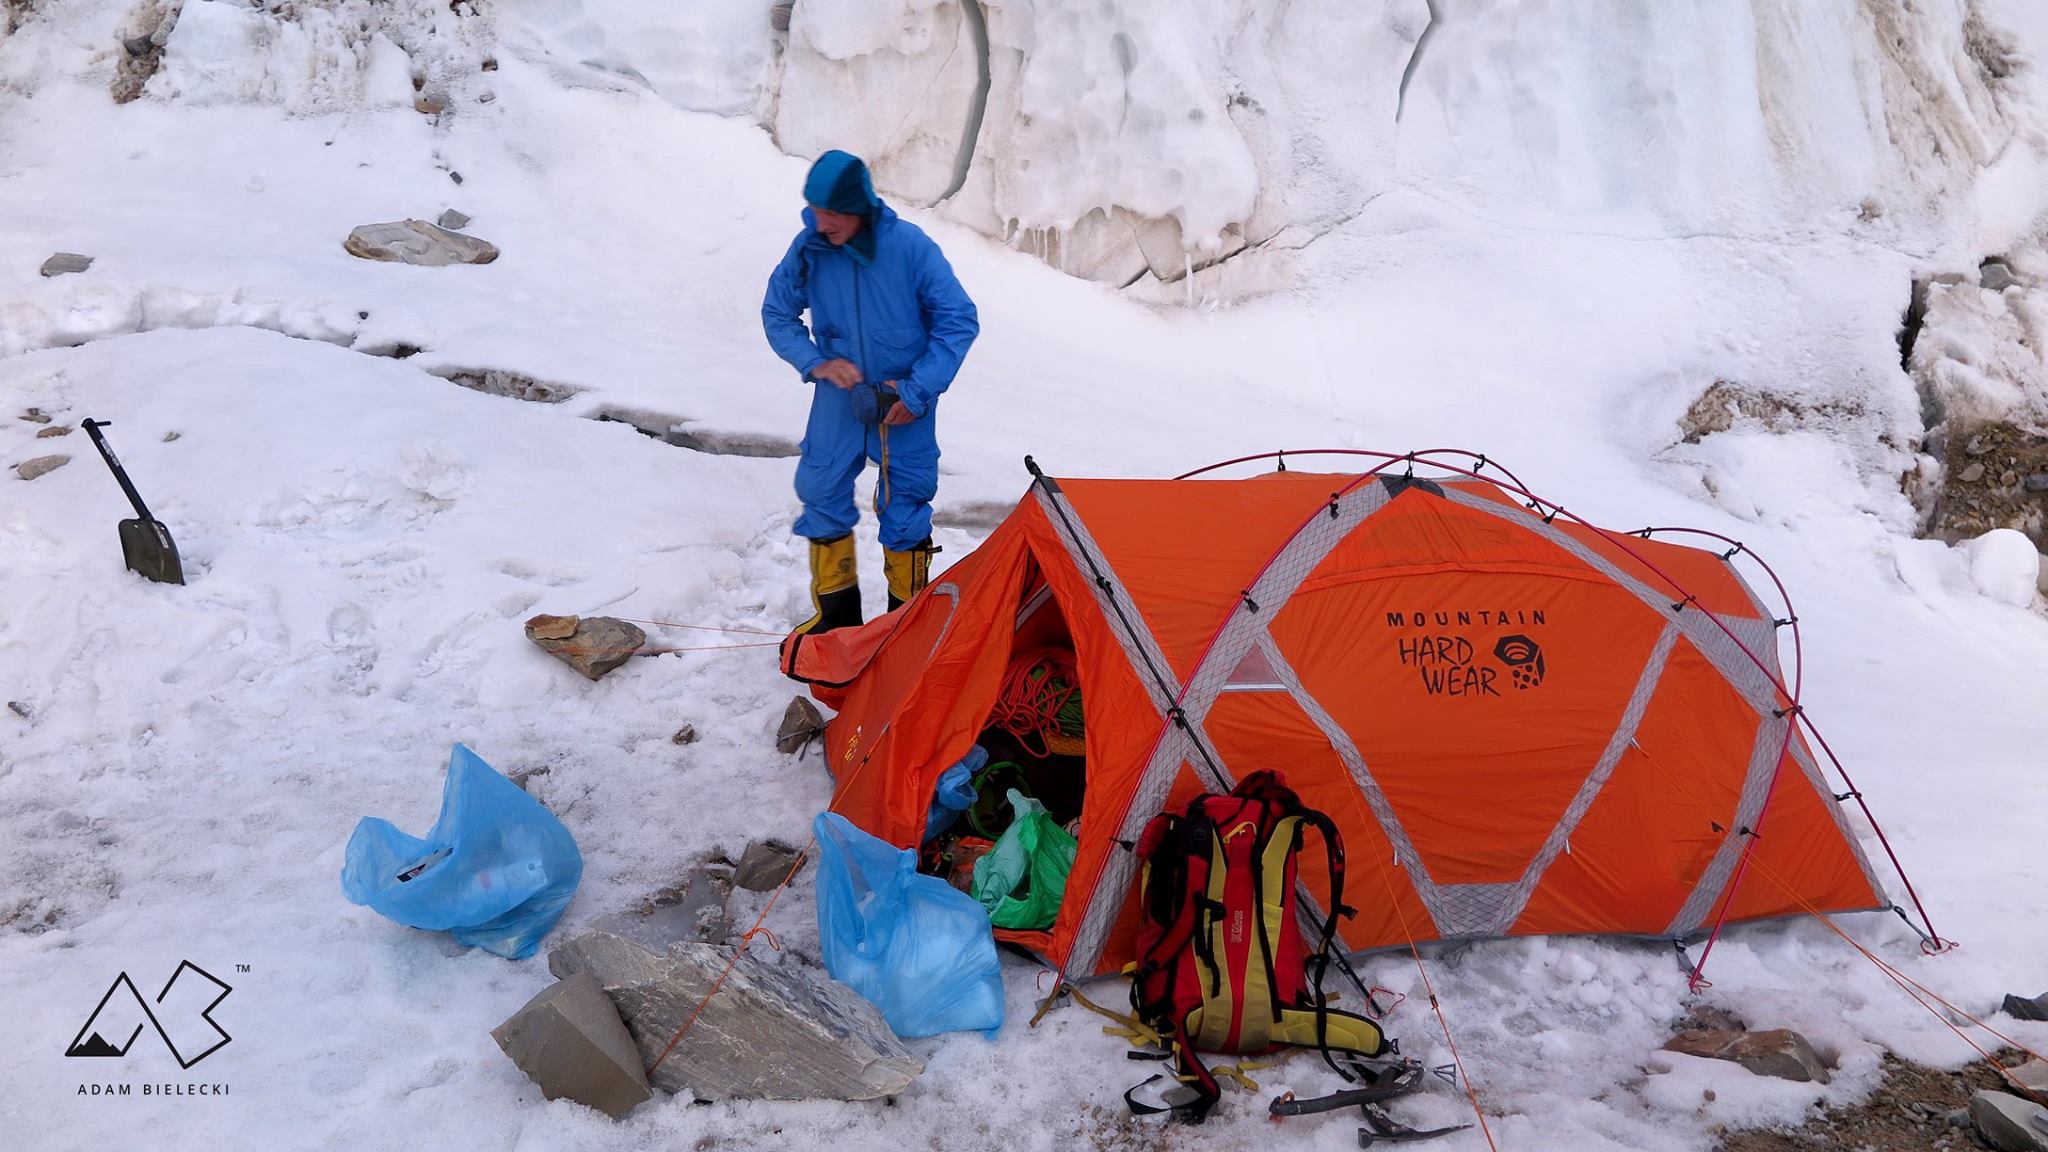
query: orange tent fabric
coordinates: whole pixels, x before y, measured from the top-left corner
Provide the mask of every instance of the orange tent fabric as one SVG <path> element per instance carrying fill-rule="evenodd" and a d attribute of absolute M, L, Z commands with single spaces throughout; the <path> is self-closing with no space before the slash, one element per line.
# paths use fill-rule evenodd
<path fill-rule="evenodd" d="M 1534 514 L 1488 483 L 1283 472 L 1242 480 L 1044 480 L 981 545 L 901 610 L 862 628 L 787 641 L 783 666 L 837 712 L 824 737 L 839 812 L 883 840 L 915 847 L 938 776 L 967 752 L 987 723 L 1011 655 L 1052 640 L 1073 646 L 1085 707 L 1086 780 L 1076 860 L 1058 920 L 1049 932 L 1005 933 L 1078 977 L 1116 971 L 1132 953 L 1136 864 L 1129 846 L 1152 815 L 1271 767 L 1341 828 L 1348 860 L 1342 944 L 1353 951 L 1426 940 L 1554 933 L 1614 933 L 1686 938 L 1708 929 L 1726 906 L 1731 920 L 1884 907 L 1880 886 L 1770 677 L 1778 675 L 1774 622 L 1733 566 L 1718 554 L 1653 540 L 1615 540 Z M 1324 908 L 1329 894 L 1320 852 L 1302 854 L 1303 897 Z M 1731 896 L 1745 844 L 1754 845 L 1745 880 Z"/>

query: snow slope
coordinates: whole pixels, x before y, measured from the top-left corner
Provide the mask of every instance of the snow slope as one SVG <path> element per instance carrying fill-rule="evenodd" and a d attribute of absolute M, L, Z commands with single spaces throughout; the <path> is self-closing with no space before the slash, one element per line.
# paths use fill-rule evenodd
<path fill-rule="evenodd" d="M 498 20 L 427 5 L 303 4 L 295 21 L 192 0 L 143 100 L 110 102 L 123 4 L 36 5 L 0 53 L 0 466 L 56 451 L 74 462 L 32 483 L 0 477 L 0 695 L 31 712 L 0 719 L 0 1132 L 36 1152 L 134 1143 L 171 1147 L 1246 1147 L 1273 1139 L 1256 1097 L 1234 1093 L 1207 1127 L 1167 1133 L 1124 1118 L 1119 1094 L 1143 1072 L 1081 1011 L 1025 1027 L 1043 972 L 1012 961 L 1004 1033 L 916 1041 L 928 1073 L 894 1105 L 653 1103 L 620 1124 L 538 1095 L 486 1033 L 548 981 L 542 960 L 510 964 L 383 921 L 339 897 L 340 849 L 359 815 L 428 824 L 450 741 L 529 782 L 580 839 L 588 871 L 568 924 L 634 904 L 704 852 L 802 832 L 828 792 L 817 763 L 776 756 L 766 737 L 791 690 L 761 649 L 662 655 L 587 684 L 527 645 L 517 623 L 544 609 L 773 630 L 802 615 L 789 460 L 698 453 L 589 418 L 610 414 L 707 438 L 793 438 L 805 394 L 759 339 L 754 301 L 792 229 L 803 168 L 756 126 L 741 5 L 691 6 L 706 38 L 732 31 L 727 119 L 676 108 L 704 68 L 661 69 L 597 33 L 635 8 L 520 5 Z M 1860 221 L 1806 218 L 1765 196 L 1737 204 L 1758 227 L 1713 228 L 1721 195 L 1681 172 L 1598 192 L 1601 227 L 1572 219 L 1561 151 L 1487 169 L 1505 185 L 1402 186 L 1302 252 L 1302 289 L 1213 310 L 1154 310 L 919 211 L 981 305 L 985 332 L 946 407 L 940 543 L 957 559 L 1023 490 L 1026 451 L 1056 474 L 1158 475 L 1272 446 L 1472 446 L 1579 513 L 1621 527 L 1684 521 L 1729 532 L 1770 558 L 1794 590 L 1807 639 L 1807 700 L 1887 827 L 1956 953 L 1925 959 L 1896 918 L 1847 918 L 1846 931 L 1973 1013 L 2044 986 L 2035 831 L 2044 819 L 2037 682 L 2048 634 L 2006 539 L 1966 551 L 1911 538 L 1916 515 L 1897 487 L 1920 417 L 1892 335 L 1922 251 Z M 1970 1049 L 1816 922 L 1738 928 L 1714 952 L 1707 1002 L 1807 1033 L 1842 1066 L 1829 1088 L 1762 1082 L 1737 1068 L 1654 1052 L 1689 998 L 1669 950 L 1575 938 L 1491 943 L 1430 961 L 1429 971 L 1501 1148 L 1708 1149 L 1716 1126 L 1784 1120 L 1871 1088 L 1880 1048 L 1953 1065 Z M 116 971 L 147 985 L 189 957 L 236 985 L 217 1015 L 236 1041 L 190 1072 L 144 1045 L 123 1076 L 232 1084 L 228 1098 L 97 1100 L 76 1090 L 103 1075 L 60 1053 Z M 44 440 L 14 414 L 33 405 L 64 423 L 98 416 L 188 559 L 187 588 L 149 586 L 119 569 L 112 522 L 130 513 L 80 435 Z M 506 254 L 484 268 L 416 269 L 354 261 L 339 246 L 352 225 L 455 207 Z M 1683 441 L 1678 421 L 1717 379 L 1804 399 L 1807 416 Z M 1373 958 L 1368 979 L 1410 996 L 1389 1022 L 1411 1055 L 1448 1059 L 1410 959 Z M 582 390 L 556 406 L 465 391 L 434 372 L 493 367 Z M 1521 74 L 1524 59 L 1482 69 L 1445 23 L 1416 72 L 1402 123 L 1431 107 L 1413 86 L 1464 57 L 1467 76 Z M 2031 220 L 2018 179 L 1938 223 L 1960 246 L 1985 219 Z M 446 108 L 429 116 L 399 92 L 378 36 L 410 56 Z M 808 888 L 799 883 L 769 921 L 790 951 L 815 947 Z M 1440 1090 L 1397 1109 L 1418 1126 L 1470 1118 L 1462 1096 Z M 1290 1121 L 1304 1147 L 1353 1147 L 1354 1120 Z M 1331 1086 L 1306 1059 L 1259 1078 L 1268 1092 Z M 58 248 L 97 256 L 90 273 L 43 280 L 34 268 Z M 1581 124 L 1636 100 L 1627 88 L 1584 98 Z M 729 639 L 653 627 L 657 642 L 689 648 Z M 882 598 L 870 528 L 863 530 L 871 611 Z M 289 71 L 295 23 L 321 63 Z M 1736 135 L 1693 106 L 1669 122 Z M 2048 1025 L 2010 1027 L 2038 1050 Z M 1473 1132 L 1434 1146 L 1484 1148 Z"/>

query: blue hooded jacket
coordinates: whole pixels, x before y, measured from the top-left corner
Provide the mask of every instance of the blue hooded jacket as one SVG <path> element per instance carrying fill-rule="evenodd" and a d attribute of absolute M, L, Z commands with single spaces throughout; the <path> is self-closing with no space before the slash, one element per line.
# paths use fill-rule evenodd
<path fill-rule="evenodd" d="M 837 247 L 817 231 L 815 214 L 808 207 L 802 212 L 804 226 L 771 276 L 762 307 L 763 326 L 773 350 L 806 378 L 825 360 L 843 358 L 856 364 L 867 382 L 897 381 L 900 400 L 927 430 L 936 400 L 950 386 L 979 330 L 977 311 L 936 243 L 915 225 L 898 217 L 873 191 L 863 164 L 849 154 L 834 152 L 820 158 L 806 185 L 806 199 L 829 209 L 864 215 L 865 225 L 850 243 Z M 813 413 L 814 435 L 824 407 L 842 407 L 843 391 L 821 382 Z M 807 308 L 811 314 L 808 329 L 802 318 Z"/>

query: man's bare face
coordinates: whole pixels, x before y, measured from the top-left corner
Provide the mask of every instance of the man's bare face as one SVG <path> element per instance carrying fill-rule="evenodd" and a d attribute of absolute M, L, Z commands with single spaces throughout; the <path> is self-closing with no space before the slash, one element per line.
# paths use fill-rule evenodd
<path fill-rule="evenodd" d="M 843 246 L 856 235 L 863 223 L 863 217 L 857 214 L 837 212 L 813 205 L 812 210 L 819 233 L 835 246 Z"/>

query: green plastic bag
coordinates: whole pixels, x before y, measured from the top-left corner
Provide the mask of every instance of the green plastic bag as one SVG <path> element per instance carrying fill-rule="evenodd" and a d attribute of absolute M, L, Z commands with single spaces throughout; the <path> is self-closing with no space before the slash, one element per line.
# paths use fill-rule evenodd
<path fill-rule="evenodd" d="M 1057 915 L 1077 849 L 1077 840 L 1054 821 L 1043 805 L 1012 788 L 1006 795 L 1015 816 L 990 851 L 975 863 L 971 894 L 989 913 L 991 922 L 997 928 L 1029 931 L 1050 929 Z"/>

